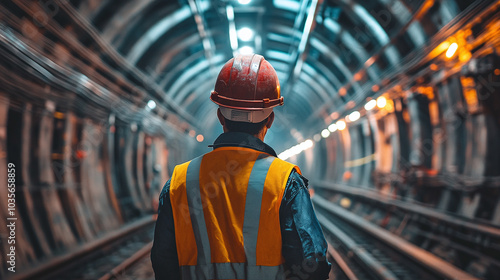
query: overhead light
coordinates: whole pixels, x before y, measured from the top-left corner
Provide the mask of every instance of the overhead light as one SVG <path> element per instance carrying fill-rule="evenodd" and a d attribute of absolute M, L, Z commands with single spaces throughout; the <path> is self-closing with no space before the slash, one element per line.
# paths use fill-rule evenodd
<path fill-rule="evenodd" d="M 321 138 L 320 134 L 315 134 L 313 137 L 314 141 L 318 142 L 319 140 L 320 142 Z"/>
<path fill-rule="evenodd" d="M 340 120 L 336 122 L 337 129 L 340 130 L 344 130 L 346 127 L 346 123 L 342 120 Z"/>
<path fill-rule="evenodd" d="M 309 149 L 314 146 L 312 145 L 314 144 L 312 140 L 311 139 L 307 139 L 307 140 L 288 149 L 278 155 L 278 158 L 285 160 L 300 153 L 305 150 Z"/>
<path fill-rule="evenodd" d="M 448 48 L 447 53 L 446 51 L 446 56 L 447 58 L 451 58 L 454 55 L 458 48 L 458 44 L 456 43 L 452 43 Z"/>
<path fill-rule="evenodd" d="M 381 96 L 378 99 L 377 97 L 376 103 L 377 101 L 377 106 L 380 108 L 384 108 L 387 103 L 387 101 L 385 97 Z"/>
<path fill-rule="evenodd" d="M 247 27 L 243 27 L 237 31 L 238 38 L 243 41 L 249 41 L 253 38 L 254 34 L 253 30 Z"/>
<path fill-rule="evenodd" d="M 239 53 L 245 55 L 252 54 L 254 53 L 254 49 L 252 47 L 248 46 L 244 46 L 239 49 Z"/>
<path fill-rule="evenodd" d="M 305 141 L 300 144 L 301 150 L 305 150 L 311 148 L 313 145 L 313 141 L 309 139 Z"/>
<path fill-rule="evenodd" d="M 321 135 L 323 138 L 327 138 L 330 134 L 330 131 L 328 129 L 324 129 L 323 131 L 322 129 Z"/>
<path fill-rule="evenodd" d="M 243 5 L 249 4 L 251 1 L 252 0 L 238 0 L 239 3 Z"/>
<path fill-rule="evenodd" d="M 350 113 L 348 117 L 349 121 L 353 122 L 359 119 L 360 117 L 360 113 L 357 111 L 352 112 L 351 115 Z"/>
<path fill-rule="evenodd" d="M 196 140 L 199 142 L 203 142 L 204 138 L 205 137 L 201 134 L 199 134 L 196 136 Z"/>
<path fill-rule="evenodd" d="M 328 130 L 331 132 L 335 132 L 337 129 L 337 125 L 335 124 L 331 124 L 330 126 L 329 124 Z"/>
<path fill-rule="evenodd" d="M 153 100 L 149 100 L 147 104 L 147 108 L 148 106 L 151 110 L 156 108 L 156 102 Z"/>
<path fill-rule="evenodd" d="M 365 104 L 364 108 L 366 109 L 364 110 L 369 110 L 367 111 L 371 110 L 377 106 L 377 101 L 373 99 L 371 100 Z"/>

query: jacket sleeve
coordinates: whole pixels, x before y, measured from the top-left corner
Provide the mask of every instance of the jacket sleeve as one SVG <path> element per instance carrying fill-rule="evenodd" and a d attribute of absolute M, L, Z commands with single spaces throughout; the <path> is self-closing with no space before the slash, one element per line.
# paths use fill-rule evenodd
<path fill-rule="evenodd" d="M 282 237 L 282 252 L 285 260 L 286 274 L 287 279 L 313 279 L 318 280 L 327 279 L 330 271 L 331 265 L 326 258 L 327 244 L 320 226 L 315 214 L 307 187 L 307 180 L 295 171 L 292 171 L 288 180 L 284 195 L 280 207 L 280 222 Z"/>
<path fill-rule="evenodd" d="M 156 280 L 164 280 L 169 279 L 176 280 L 181 279 L 176 246 L 173 215 L 171 203 L 170 201 L 169 194 L 170 180 L 168 180 L 163 188 L 159 198 L 158 217 L 156 222 L 153 246 L 151 252 L 151 260 Z"/>

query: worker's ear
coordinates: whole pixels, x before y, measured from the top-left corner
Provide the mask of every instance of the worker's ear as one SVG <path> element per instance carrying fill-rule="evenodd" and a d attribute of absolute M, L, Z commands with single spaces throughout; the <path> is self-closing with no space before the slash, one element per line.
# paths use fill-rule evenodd
<path fill-rule="evenodd" d="M 272 124 L 273 124 L 274 118 L 275 116 L 273 111 L 269 116 L 267 121 L 266 126 L 268 129 L 271 128 Z"/>
<path fill-rule="evenodd" d="M 220 110 L 220 108 L 218 108 L 217 111 L 217 116 L 221 125 L 224 127 L 225 125 L 225 119 L 222 114 Z"/>

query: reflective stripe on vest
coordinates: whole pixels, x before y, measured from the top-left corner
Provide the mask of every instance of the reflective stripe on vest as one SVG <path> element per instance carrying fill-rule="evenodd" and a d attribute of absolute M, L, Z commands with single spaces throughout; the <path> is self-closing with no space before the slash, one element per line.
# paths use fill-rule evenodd
<path fill-rule="evenodd" d="M 297 167 L 267 154 L 246 148 L 224 147 L 176 167 L 172 176 L 170 194 L 172 205 L 179 261 L 184 279 L 284 279 L 283 259 L 281 252 L 281 235 L 279 221 L 279 208 L 288 177 L 292 169 Z"/>

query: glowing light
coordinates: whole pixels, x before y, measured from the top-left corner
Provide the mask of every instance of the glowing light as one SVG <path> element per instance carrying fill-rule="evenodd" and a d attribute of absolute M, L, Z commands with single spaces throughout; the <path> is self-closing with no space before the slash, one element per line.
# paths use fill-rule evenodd
<path fill-rule="evenodd" d="M 252 1 L 250 0 L 238 0 L 239 3 L 243 5 L 246 5 L 250 3 Z"/>
<path fill-rule="evenodd" d="M 331 132 L 335 132 L 337 129 L 337 125 L 335 124 L 331 124 L 328 128 L 329 131 Z"/>
<path fill-rule="evenodd" d="M 451 58 L 454 55 L 458 48 L 458 44 L 456 43 L 452 43 L 448 48 L 447 53 L 446 51 L 446 56 L 447 58 Z"/>
<path fill-rule="evenodd" d="M 195 137 L 196 133 L 195 130 L 190 130 L 189 132 L 189 136 L 194 137 Z"/>
<path fill-rule="evenodd" d="M 239 29 L 237 32 L 238 37 L 243 41 L 250 41 L 253 37 L 254 35 L 253 30 L 247 27 L 246 27 Z"/>
<path fill-rule="evenodd" d="M 381 96 L 378 98 L 377 98 L 376 102 L 378 107 L 380 108 L 384 108 L 387 103 L 387 101 L 385 97 Z"/>
<path fill-rule="evenodd" d="M 364 108 L 366 109 L 364 110 L 369 110 L 367 111 L 371 110 L 377 106 L 377 101 L 373 99 L 371 100 L 365 104 Z"/>
<path fill-rule="evenodd" d="M 299 145 L 303 151 L 304 150 L 311 148 L 313 145 L 313 141 L 309 139 L 303 142 Z"/>
<path fill-rule="evenodd" d="M 252 54 L 254 53 L 254 49 L 252 47 L 248 46 L 244 46 L 239 49 L 239 53 L 245 55 Z"/>
<path fill-rule="evenodd" d="M 204 140 L 204 136 L 202 134 L 198 134 L 196 137 L 196 139 L 198 142 L 202 142 Z"/>
<path fill-rule="evenodd" d="M 351 204 L 351 200 L 349 198 L 345 198 L 345 197 L 341 199 L 340 204 L 341 206 L 345 208 L 349 208 Z"/>
<path fill-rule="evenodd" d="M 320 134 L 316 134 L 313 136 L 313 140 L 317 142 L 321 140 L 321 135 Z"/>
<path fill-rule="evenodd" d="M 346 127 L 346 123 L 342 120 L 340 120 L 336 122 L 337 129 L 340 130 L 344 130 Z"/>
<path fill-rule="evenodd" d="M 285 160 L 300 153 L 305 150 L 310 149 L 312 146 L 313 148 L 314 142 L 310 139 L 308 139 L 303 142 L 288 149 L 278 155 L 279 158 L 283 160 Z"/>
<path fill-rule="evenodd" d="M 321 135 L 323 138 L 327 138 L 330 134 L 330 131 L 328 129 L 324 129 L 323 131 L 322 129 Z"/>
<path fill-rule="evenodd" d="M 152 100 L 149 100 L 147 104 L 147 106 L 151 109 L 155 109 L 156 107 L 156 102 Z"/>
<path fill-rule="evenodd" d="M 357 111 L 352 112 L 351 115 L 350 113 L 348 117 L 349 121 L 353 122 L 359 119 L 360 117 L 360 113 Z"/>

